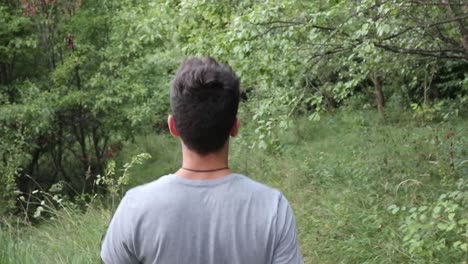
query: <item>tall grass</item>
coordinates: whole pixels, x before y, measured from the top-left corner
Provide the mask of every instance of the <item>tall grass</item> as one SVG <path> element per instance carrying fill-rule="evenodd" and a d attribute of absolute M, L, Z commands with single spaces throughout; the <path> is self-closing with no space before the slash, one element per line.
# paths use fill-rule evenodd
<path fill-rule="evenodd" d="M 395 118 L 393 122 L 382 123 L 374 113 L 364 111 L 350 113 L 340 112 L 315 123 L 298 117 L 291 129 L 278 132 L 282 151 L 274 153 L 248 147 L 248 131 L 253 129 L 254 124 L 248 124 L 241 139 L 233 139 L 230 164 L 232 169 L 277 188 L 284 193 L 292 205 L 296 216 L 301 250 L 306 263 L 461 263 L 468 254 L 454 255 L 435 250 L 432 254 L 424 256 L 411 253 L 403 239 L 404 235 L 401 230 L 402 218 L 387 210 L 390 205 L 418 206 L 432 203 L 443 193 L 453 190 L 458 179 L 468 177 L 468 163 L 463 161 L 468 159 L 468 120 L 458 119 L 450 122 L 429 124 L 413 123 L 409 117 L 400 122 Z M 51 222 L 37 227 L 17 229 L 12 225 L 0 234 L 0 263 L 99 263 L 99 244 L 111 214 L 109 210 L 91 207 L 85 214 L 74 213 L 70 215 L 64 214 Z M 143 135 L 127 145 L 117 158 L 118 163 L 127 162 L 131 156 L 143 152 L 149 152 L 153 157 L 142 166 L 132 168 L 130 187 L 154 180 L 161 176 L 175 171 L 180 165 L 180 150 L 177 140 L 167 135 Z"/>
<path fill-rule="evenodd" d="M 80 263 L 100 263 L 99 254 L 101 239 L 104 233 L 111 214 L 109 211 L 96 208 L 89 208 L 86 213 L 81 213 L 69 211 L 59 211 L 53 220 L 36 227 L 20 228 L 10 225 L 2 230 L 0 230 L 0 264 L 13 264 Z"/>

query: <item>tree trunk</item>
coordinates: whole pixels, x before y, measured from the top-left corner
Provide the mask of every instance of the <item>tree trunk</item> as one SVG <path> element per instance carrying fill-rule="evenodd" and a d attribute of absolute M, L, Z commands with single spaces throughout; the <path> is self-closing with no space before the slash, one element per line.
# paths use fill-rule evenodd
<path fill-rule="evenodd" d="M 26 175 L 34 179 L 37 175 L 39 164 L 38 166 L 40 155 L 42 154 L 42 150 L 39 148 L 35 148 L 33 151 L 32 155 L 31 160 L 27 167 L 20 176 L 17 181 L 17 186 L 20 191 L 27 192 L 31 191 L 32 189 L 40 187 L 41 186 L 34 186 L 30 179 Z"/>
<path fill-rule="evenodd" d="M 382 118 L 385 118 L 385 113 L 384 109 L 385 101 L 382 87 L 383 81 L 383 80 L 382 76 L 377 75 L 377 76 L 370 77 L 374 85 L 374 93 L 376 101 L 378 111 Z"/>
<path fill-rule="evenodd" d="M 456 21 L 460 35 L 461 39 L 460 37 L 461 46 L 464 50 L 465 54 L 468 54 L 468 29 L 466 26 L 465 20 L 460 18 L 456 20 Z M 454 19 L 459 17 L 464 14 L 468 7 L 467 3 L 462 8 L 458 7 L 454 8 L 455 7 L 451 6 L 455 4 L 453 3 L 448 0 L 443 0 L 442 2 L 445 6 L 450 17 Z M 464 9 L 465 11 L 461 10 Z"/>

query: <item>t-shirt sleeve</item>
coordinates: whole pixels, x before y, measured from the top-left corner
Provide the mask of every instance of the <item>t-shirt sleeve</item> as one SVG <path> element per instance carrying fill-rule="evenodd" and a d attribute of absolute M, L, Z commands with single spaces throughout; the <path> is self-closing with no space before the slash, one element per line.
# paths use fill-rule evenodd
<path fill-rule="evenodd" d="M 286 198 L 282 194 L 281 196 L 278 205 L 277 217 L 276 222 L 276 237 L 274 253 L 273 260 L 272 264 L 302 264 L 303 262 L 302 257 L 300 253 L 297 240 L 296 229 L 296 225 L 295 220 L 292 209 L 289 204 Z"/>
<path fill-rule="evenodd" d="M 125 196 L 119 205 L 111 221 L 102 245 L 101 252 L 101 258 L 105 264 L 128 264 L 139 263 L 139 262 L 135 255 L 134 248 L 131 237 L 134 230 L 134 225 L 133 225 L 130 217 L 128 196 Z"/>

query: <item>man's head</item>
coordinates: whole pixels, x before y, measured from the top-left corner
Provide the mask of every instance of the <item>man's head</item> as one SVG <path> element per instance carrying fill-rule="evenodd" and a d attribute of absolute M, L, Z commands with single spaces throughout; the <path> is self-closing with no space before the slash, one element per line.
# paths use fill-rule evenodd
<path fill-rule="evenodd" d="M 230 135 L 236 135 L 238 125 L 236 116 L 238 108 L 240 92 L 238 78 L 229 65 L 219 63 L 212 58 L 206 57 L 201 58 L 191 58 L 185 61 L 179 69 L 172 83 L 170 97 L 172 114 L 175 127 L 171 127 L 171 116 L 169 119 L 169 126 L 173 134 L 180 136 L 185 145 L 190 149 L 201 155 L 204 155 L 217 152 L 223 149 Z"/>

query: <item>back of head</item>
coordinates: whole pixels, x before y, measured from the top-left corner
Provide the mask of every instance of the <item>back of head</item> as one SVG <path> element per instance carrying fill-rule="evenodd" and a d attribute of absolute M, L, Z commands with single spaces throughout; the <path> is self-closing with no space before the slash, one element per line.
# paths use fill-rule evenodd
<path fill-rule="evenodd" d="M 176 128 L 185 145 L 190 149 L 201 155 L 217 152 L 222 149 L 228 139 L 231 130 L 236 120 L 239 101 L 239 79 L 228 64 L 218 63 L 215 59 L 207 57 L 201 58 L 191 58 L 186 60 L 179 69 L 172 84 L 171 91 L 171 109 L 175 122 Z"/>

